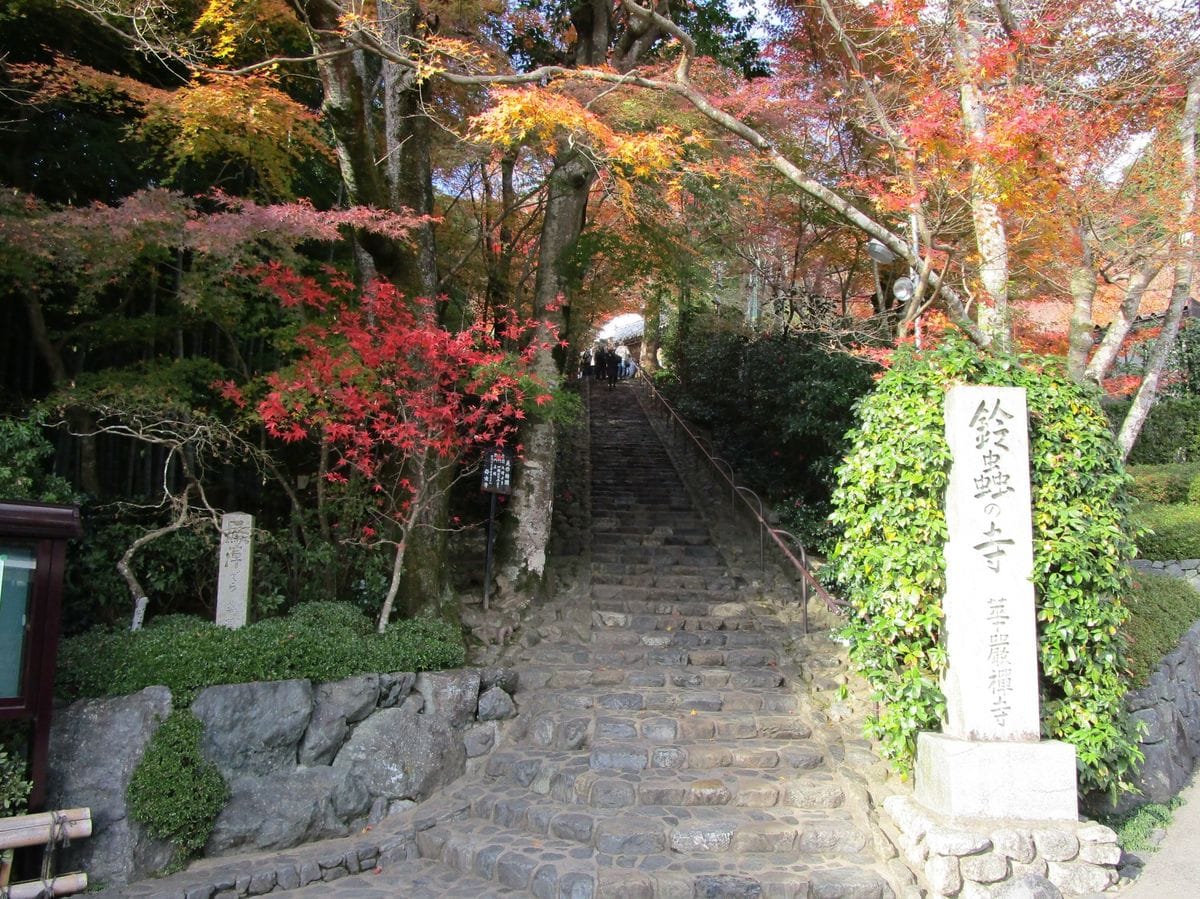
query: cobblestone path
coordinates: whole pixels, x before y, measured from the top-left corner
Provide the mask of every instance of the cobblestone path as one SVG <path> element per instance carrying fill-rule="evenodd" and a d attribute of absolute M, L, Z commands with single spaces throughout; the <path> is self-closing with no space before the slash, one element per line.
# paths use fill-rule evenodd
<path fill-rule="evenodd" d="M 878 766 L 865 745 L 834 725 L 808 691 L 836 661 L 836 647 L 822 638 L 800 639 L 757 598 L 750 575 L 733 568 L 711 538 L 709 527 L 644 415 L 629 384 L 612 390 L 596 385 L 592 395 L 590 589 L 538 606 L 521 628 L 522 639 L 502 662 L 520 671 L 519 716 L 483 770 L 460 780 L 408 818 L 409 837 L 381 847 L 389 820 L 379 824 L 373 842 L 351 839 L 289 850 L 294 866 L 264 878 L 261 893 L 299 885 L 324 873 L 326 880 L 283 892 L 295 897 L 401 897 L 413 899 L 519 896 L 559 899 L 682 897 L 785 897 L 799 899 L 884 899 L 895 895 L 869 816 L 865 772 Z M 231 869 L 226 880 L 239 879 L 236 889 L 152 894 L 187 899 L 254 894 L 250 868 Z M 294 876 L 305 858 L 314 870 L 313 878 Z"/>

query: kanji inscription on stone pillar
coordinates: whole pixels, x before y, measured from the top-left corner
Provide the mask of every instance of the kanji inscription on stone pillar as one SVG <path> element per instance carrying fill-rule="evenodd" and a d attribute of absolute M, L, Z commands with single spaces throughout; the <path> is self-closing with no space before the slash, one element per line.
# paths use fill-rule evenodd
<path fill-rule="evenodd" d="M 235 629 L 246 625 L 252 575 L 253 537 L 254 516 L 244 513 L 226 513 L 222 517 L 216 624 Z"/>
<path fill-rule="evenodd" d="M 1011 387 L 955 386 L 948 392 L 945 409 L 945 428 L 953 459 L 946 501 L 948 536 L 946 547 L 945 641 L 949 666 L 943 685 L 948 703 L 944 734 L 971 740 L 1037 741 L 1040 736 L 1039 696 L 1033 564 L 1028 427 L 1025 390 Z"/>

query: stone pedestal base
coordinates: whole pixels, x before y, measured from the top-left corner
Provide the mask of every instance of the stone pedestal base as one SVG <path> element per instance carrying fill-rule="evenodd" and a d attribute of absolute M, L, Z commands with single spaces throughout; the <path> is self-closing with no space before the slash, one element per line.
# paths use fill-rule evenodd
<path fill-rule="evenodd" d="M 1069 744 L 1057 741 L 1025 742 L 995 742 L 962 740 L 938 733 L 922 732 L 918 737 L 915 779 L 915 798 L 918 803 L 945 816 L 993 819 L 1012 818 L 1031 820 L 1078 820 L 1078 806 L 1075 749 Z"/>

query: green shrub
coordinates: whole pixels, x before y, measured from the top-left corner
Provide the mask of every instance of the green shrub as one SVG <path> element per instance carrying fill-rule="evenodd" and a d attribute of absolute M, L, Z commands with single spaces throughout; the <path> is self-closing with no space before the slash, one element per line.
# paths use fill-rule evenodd
<path fill-rule="evenodd" d="M 170 687 L 177 703 L 188 703 L 202 688 L 217 684 L 298 678 L 326 681 L 380 671 L 418 671 L 457 667 L 465 662 L 465 650 L 460 631 L 445 621 L 417 618 L 392 623 L 384 635 L 373 634 L 371 621 L 349 603 L 319 603 L 300 605 L 288 616 L 259 622 L 234 630 L 178 616 L 159 626 L 152 623 L 140 632 L 100 628 L 62 642 L 56 690 L 62 699 L 126 694 L 154 684 Z"/>
<path fill-rule="evenodd" d="M 0 745 L 0 817 L 4 817 L 22 814 L 25 812 L 27 798 L 32 788 L 32 782 L 26 779 L 26 763 L 24 758 L 4 745 Z"/>
<path fill-rule="evenodd" d="M 1127 593 L 1126 602 L 1131 614 L 1123 629 L 1128 647 L 1126 665 L 1133 683 L 1138 686 L 1144 685 L 1152 672 L 1157 669 L 1165 655 L 1174 650 L 1186 633 L 1200 617 L 1200 594 L 1185 581 L 1179 578 L 1140 572 L 1134 576 L 1131 592 Z"/>
<path fill-rule="evenodd" d="M 1126 815 L 1100 818 L 1100 822 L 1110 827 L 1116 832 L 1119 845 L 1127 852 L 1136 852 L 1157 851 L 1159 844 L 1155 833 L 1167 827 L 1173 821 L 1173 811 L 1183 804 L 1183 799 L 1176 797 L 1165 805 L 1152 803 L 1143 805 Z"/>
<path fill-rule="evenodd" d="M 838 473 L 834 518 L 845 533 L 834 545 L 827 570 L 852 605 L 853 617 L 846 629 L 854 661 L 874 687 L 881 706 L 870 726 L 886 754 L 901 771 L 910 767 L 919 730 L 938 729 L 946 704 L 938 682 L 947 662 L 941 638 L 946 530 L 944 499 L 951 457 L 944 435 L 944 392 L 954 383 L 1018 386 L 1028 390 L 1034 542 L 1043 734 L 1075 745 L 1083 789 L 1118 789 L 1127 786 L 1126 774 L 1140 759 L 1134 725 L 1124 711 L 1120 627 L 1128 612 L 1116 598 L 1126 593 L 1133 546 L 1128 527 L 1127 482 L 1111 432 L 1093 396 L 1041 361 L 982 355 L 960 341 L 925 354 L 902 352 L 873 393 L 858 405 L 858 428 L 850 435 L 851 451 Z"/>
<path fill-rule="evenodd" d="M 127 791 L 131 817 L 145 826 L 151 837 L 169 842 L 176 848 L 175 866 L 203 848 L 229 795 L 228 788 L 216 766 L 204 758 L 200 746 L 203 725 L 189 710 L 176 709 L 160 725 L 135 770 Z"/>
<path fill-rule="evenodd" d="M 1200 505 L 1200 472 L 1191 481 L 1188 488 L 1187 499 L 1188 504 Z"/>
<path fill-rule="evenodd" d="M 1187 504 L 1181 505 L 1167 505 L 1147 503 L 1136 506 L 1132 520 L 1142 529 L 1137 541 L 1139 558 L 1157 561 L 1200 558 L 1200 506 Z"/>
<path fill-rule="evenodd" d="M 51 462 L 55 448 L 46 438 L 36 417 L 23 419 L 0 417 L 0 499 L 11 500 L 15 499 L 59 503 L 73 503 L 78 499 L 69 482 L 51 472 Z"/>
<path fill-rule="evenodd" d="M 317 630 L 328 629 L 346 629 L 361 635 L 370 634 L 373 629 L 373 624 L 360 609 L 347 603 L 327 601 L 318 601 L 299 604 L 290 611 L 288 618 L 291 622 Z"/>
<path fill-rule="evenodd" d="M 1194 396 L 1175 397 L 1162 395 L 1152 408 L 1128 459 L 1130 464 L 1163 464 L 1187 462 L 1200 462 L 1200 397 Z M 1129 405 L 1127 401 L 1106 405 L 1106 410 L 1116 427 L 1122 421 Z"/>
<path fill-rule="evenodd" d="M 1200 464 L 1175 464 L 1130 466 L 1128 470 L 1134 481 L 1130 493 L 1134 498 L 1142 502 L 1159 503 L 1180 503 L 1188 501 L 1190 488 L 1194 482 L 1200 481 Z"/>
<path fill-rule="evenodd" d="M 681 322 L 682 339 L 675 356 L 679 383 L 663 388 L 681 413 L 712 434 L 719 455 L 733 463 L 740 480 L 760 494 L 773 509 L 781 527 L 795 534 L 805 545 L 816 546 L 828 538 L 828 503 L 836 468 L 845 450 L 845 435 L 853 423 L 853 402 L 871 389 L 875 365 L 847 354 L 829 351 L 816 337 L 804 334 L 754 334 L 747 331 L 740 316 L 692 311 Z"/>

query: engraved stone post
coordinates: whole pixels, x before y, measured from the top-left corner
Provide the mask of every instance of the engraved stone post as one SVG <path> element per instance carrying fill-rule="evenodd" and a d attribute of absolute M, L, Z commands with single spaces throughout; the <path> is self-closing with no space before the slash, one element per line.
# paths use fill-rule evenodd
<path fill-rule="evenodd" d="M 1035 607 L 1026 395 L 1022 388 L 956 386 L 947 393 L 945 412 L 946 434 L 953 460 L 946 500 L 947 529 L 943 638 L 949 665 L 942 684 L 948 706 L 942 734 L 919 734 L 916 780 L 916 800 L 945 814 L 972 817 L 1010 817 L 1072 820 L 1078 815 L 1074 747 L 1061 742 L 1041 741 Z"/>
<path fill-rule="evenodd" d="M 222 516 L 219 572 L 216 621 L 218 625 L 236 629 L 246 625 L 252 570 L 252 552 L 253 516 L 245 513 L 227 513 Z"/>

